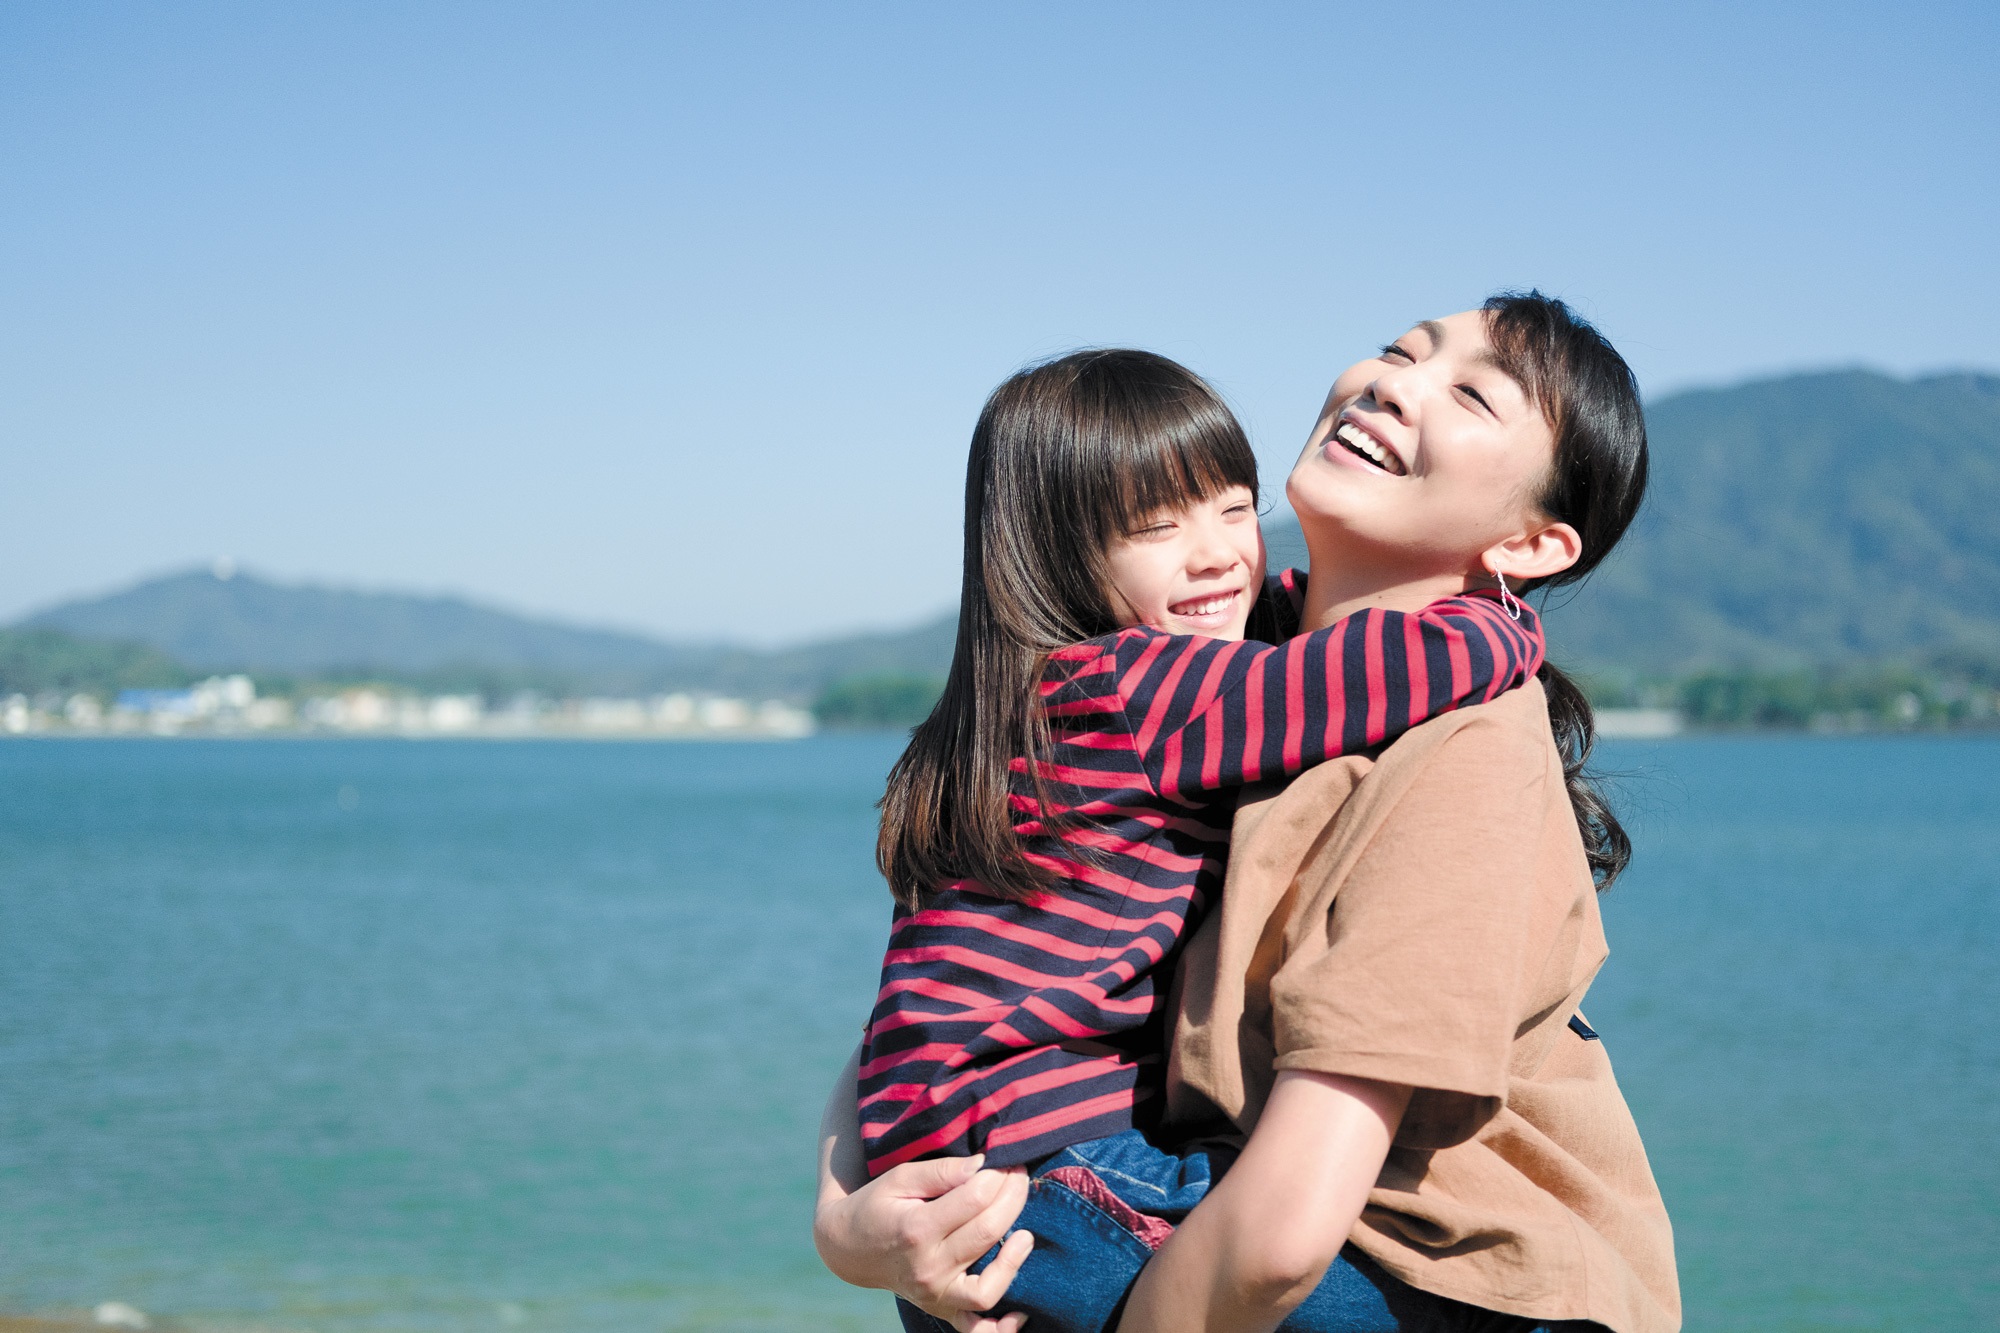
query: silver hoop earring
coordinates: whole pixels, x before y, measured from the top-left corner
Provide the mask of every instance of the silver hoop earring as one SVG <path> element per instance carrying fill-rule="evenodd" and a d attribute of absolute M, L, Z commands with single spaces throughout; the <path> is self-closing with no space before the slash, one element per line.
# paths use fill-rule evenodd
<path fill-rule="evenodd" d="M 1518 597 L 1514 596 L 1507 587 L 1504 574 L 1496 570 L 1494 576 L 1498 582 L 1503 608 L 1511 618 L 1517 621 L 1521 619 L 1523 604 Z"/>

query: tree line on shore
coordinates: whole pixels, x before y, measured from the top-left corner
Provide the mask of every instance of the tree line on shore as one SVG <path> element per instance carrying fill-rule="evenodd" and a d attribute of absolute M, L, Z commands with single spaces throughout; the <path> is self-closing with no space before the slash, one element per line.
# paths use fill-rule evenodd
<path fill-rule="evenodd" d="M 1907 731 L 2000 728 L 2000 663 L 1945 659 L 1926 663 L 1895 662 L 1815 670 L 1763 671 L 1748 669 L 1703 670 L 1677 678 L 1642 680 L 1614 675 L 1583 677 L 1585 687 L 1600 708 L 1666 708 L 1678 713 L 1690 728 L 1713 730 Z M 907 729 L 924 719 L 944 687 L 941 677 L 891 673 L 847 678 L 824 690 L 813 704 L 821 726 L 856 729 Z"/>
<path fill-rule="evenodd" d="M 1856 731 L 2000 728 L 2000 660 L 1963 652 L 1946 652 L 1924 657 L 1787 669 L 1712 666 L 1665 677 L 1612 670 L 1583 674 L 1584 683 L 1599 708 L 1670 708 L 1692 728 Z M 123 690 L 184 688 L 205 675 L 144 644 L 97 641 L 49 629 L 0 629 L 0 696 L 58 697 L 86 694 L 108 704 Z M 411 673 L 253 673 L 259 695 L 292 698 L 359 684 L 385 685 L 415 692 L 476 694 L 496 704 L 525 692 L 558 697 L 582 691 L 560 673 L 470 668 Z M 907 729 L 923 719 L 943 689 L 940 673 L 891 670 L 844 675 L 818 690 L 809 702 L 821 726 L 852 729 Z"/>

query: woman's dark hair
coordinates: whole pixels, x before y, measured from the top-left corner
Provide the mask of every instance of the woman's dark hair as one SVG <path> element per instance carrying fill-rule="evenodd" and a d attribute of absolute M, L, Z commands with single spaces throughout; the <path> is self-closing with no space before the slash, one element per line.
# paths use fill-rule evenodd
<path fill-rule="evenodd" d="M 1014 821 L 1039 821 L 1041 832 L 1054 832 L 1063 815 L 1047 794 L 1041 760 L 1050 745 L 1038 687 L 1049 652 L 1120 628 L 1107 591 L 1109 546 L 1157 510 L 1203 501 L 1234 485 L 1258 489 L 1255 457 L 1238 422 L 1211 386 L 1176 362 L 1140 350 L 1093 350 L 1071 354 L 1018 372 L 992 392 L 973 432 L 966 478 L 963 580 L 954 656 L 943 694 L 891 771 L 883 802 L 876 860 L 898 901 L 913 908 L 953 880 L 974 879 L 987 894 L 1014 899 L 1031 897 L 1054 879 L 1024 856 Z M 1010 791 L 1010 763 L 1024 756 L 1031 804 Z"/>
<path fill-rule="evenodd" d="M 1483 304 L 1497 361 L 1521 384 L 1549 422 L 1554 438 L 1554 461 L 1537 503 L 1550 518 L 1572 525 L 1581 537 L 1582 553 L 1574 566 L 1528 587 L 1549 588 L 1581 582 L 1609 554 L 1631 524 L 1644 498 L 1648 473 L 1647 434 L 1636 380 L 1623 358 L 1599 332 L 1559 300 L 1531 292 L 1497 294 Z M 1558 667 L 1547 663 L 1540 669 L 1568 790 L 1598 888 L 1608 888 L 1631 860 L 1631 842 L 1604 795 L 1586 770 L 1595 742 L 1594 714 L 1582 689 Z"/>

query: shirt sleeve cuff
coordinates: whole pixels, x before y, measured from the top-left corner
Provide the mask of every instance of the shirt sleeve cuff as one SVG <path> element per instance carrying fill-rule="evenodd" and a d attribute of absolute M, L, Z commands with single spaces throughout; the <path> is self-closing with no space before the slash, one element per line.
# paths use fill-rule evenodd
<path fill-rule="evenodd" d="M 1366 1051 L 1320 1046 L 1289 1051 L 1274 1059 L 1274 1069 L 1322 1073 L 1412 1087 L 1413 1093 L 1394 1139 L 1396 1146 L 1432 1150 L 1453 1146 L 1471 1139 L 1503 1106 L 1506 1089 L 1504 1073 L 1472 1068 L 1464 1063 L 1440 1059 L 1433 1053 Z"/>

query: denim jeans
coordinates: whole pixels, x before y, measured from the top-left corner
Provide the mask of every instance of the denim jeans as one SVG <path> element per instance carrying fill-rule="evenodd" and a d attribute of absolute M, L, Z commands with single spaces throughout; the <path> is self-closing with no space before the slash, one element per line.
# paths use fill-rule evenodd
<path fill-rule="evenodd" d="M 1063 1149 L 1032 1169 L 1029 1198 L 1015 1225 L 1033 1233 L 1036 1247 L 994 1312 L 1027 1311 L 1029 1333 L 1106 1333 L 1115 1327 L 1127 1295 L 1152 1252 L 1222 1176 L 1234 1154 L 1197 1152 L 1183 1156 L 1157 1150 L 1136 1130 Z M 1348 1245 L 1330 1267 L 1315 1290 L 1281 1325 L 1281 1333 L 1533 1333 L 1542 1328 L 1595 1329 L 1591 1324 L 1550 1325 L 1482 1309 L 1421 1291 L 1388 1274 L 1360 1251 Z M 951 1326 L 899 1300 L 898 1311 L 908 1333 L 952 1333 Z M 972 1267 L 978 1272 L 998 1254 L 997 1245 Z"/>

